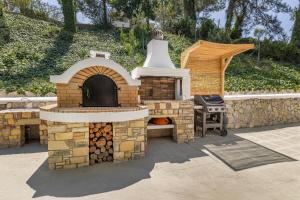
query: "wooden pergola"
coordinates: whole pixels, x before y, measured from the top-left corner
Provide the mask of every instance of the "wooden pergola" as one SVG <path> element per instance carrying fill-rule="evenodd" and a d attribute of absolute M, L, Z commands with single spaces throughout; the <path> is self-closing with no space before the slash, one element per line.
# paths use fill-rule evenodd
<path fill-rule="evenodd" d="M 234 56 L 241 53 L 254 48 L 254 44 L 224 44 L 209 42 L 200 40 L 184 51 L 181 56 L 181 67 L 183 68 L 190 69 L 191 81 L 191 95 L 204 95 L 215 94 L 219 95 L 224 96 L 224 81 L 225 71 Z"/>

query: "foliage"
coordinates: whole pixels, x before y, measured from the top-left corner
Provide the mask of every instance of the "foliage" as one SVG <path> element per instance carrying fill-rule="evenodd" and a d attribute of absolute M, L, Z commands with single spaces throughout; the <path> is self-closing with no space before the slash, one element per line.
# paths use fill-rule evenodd
<path fill-rule="evenodd" d="M 201 26 L 199 30 L 199 33 L 200 39 L 207 40 L 209 36 L 209 34 L 213 33 L 217 28 L 217 27 L 213 20 L 206 18 L 202 20 L 202 22 Z"/>
<path fill-rule="evenodd" d="M 1 46 L 8 42 L 10 38 L 10 33 L 8 28 L 6 24 L 4 12 L 3 14 L 3 6 L 1 2 L 0 3 L 0 46 Z"/>
<path fill-rule="evenodd" d="M 300 50 L 296 45 L 292 44 L 288 44 L 287 42 L 283 41 L 278 41 L 264 40 L 261 44 L 261 56 L 267 58 L 271 58 L 277 61 L 283 61 L 292 63 L 297 64 L 300 68 Z"/>
<path fill-rule="evenodd" d="M 290 13 L 291 9 L 289 5 L 281 0 L 274 0 L 270 1 L 260 0 L 229 0 L 228 6 L 226 12 L 226 25 L 225 25 L 227 33 L 230 33 L 232 39 L 236 39 L 241 37 L 243 32 L 247 33 L 256 26 L 263 26 L 266 30 L 270 37 L 272 37 L 275 35 L 282 36 L 284 39 L 285 34 L 281 26 L 281 24 L 276 15 L 271 15 L 272 11 L 276 13 Z"/>
<path fill-rule="evenodd" d="M 62 8 L 64 17 L 64 24 L 65 30 L 72 32 L 76 32 L 76 23 L 75 8 L 74 1 L 72 0 L 61 0 L 62 4 Z"/>
<path fill-rule="evenodd" d="M 108 22 L 107 15 L 106 11 L 107 13 L 106 1 L 100 0 L 77 0 L 77 6 L 80 11 L 93 22 L 93 24 L 97 25 L 98 26 L 106 26 Z"/>
<path fill-rule="evenodd" d="M 111 0 L 111 5 L 117 12 L 119 16 L 130 18 L 136 17 L 135 14 L 139 13 L 140 10 L 143 10 L 144 12 L 145 17 L 147 20 L 148 23 L 150 19 L 155 19 L 155 10 L 158 4 L 158 0 Z"/>
<path fill-rule="evenodd" d="M 277 91 L 291 89 L 295 90 L 299 90 L 300 86 L 300 69 L 295 66 L 288 63 L 277 63 L 270 60 L 265 60 L 261 61 L 259 66 L 255 64 L 255 58 L 243 55 L 241 55 L 234 58 L 231 63 L 226 72 L 225 83 L 225 91 L 247 91 L 264 90 Z"/>
<path fill-rule="evenodd" d="M 295 20 L 293 29 L 292 34 L 291 42 L 297 46 L 299 49 L 300 47 L 300 4 L 298 8 L 295 12 Z"/>
<path fill-rule="evenodd" d="M 111 59 L 120 64 L 129 71 L 142 64 L 145 58 L 146 53 L 139 39 L 132 33 L 123 31 L 127 35 L 123 35 L 115 30 L 82 29 L 75 33 L 64 32 L 62 27 L 52 23 L 40 20 L 31 19 L 20 15 L 5 13 L 7 25 L 10 30 L 11 41 L 0 48 L 0 89 L 5 89 L 8 91 L 17 91 L 21 93 L 25 91 L 29 91 L 39 95 L 43 95 L 49 92 L 55 92 L 55 85 L 49 82 L 49 75 L 60 74 L 76 62 L 83 59 L 87 58 L 91 49 L 106 51 L 111 53 Z M 256 59 L 246 54 L 234 59 L 226 74 L 226 91 L 233 91 L 271 89 L 299 89 L 299 83 L 300 77 L 299 67 L 290 63 L 284 63 L 263 59 L 259 66 L 254 65 Z M 192 45 L 192 41 L 182 36 L 168 33 L 165 33 L 165 39 L 169 41 L 169 50 L 171 58 L 177 67 L 180 67 L 180 55 L 183 50 Z M 283 45 L 279 43 L 276 47 L 271 44 L 269 49 L 275 49 Z M 130 42 L 124 43 L 128 35 L 131 39 Z M 293 52 L 290 47 L 286 47 L 286 52 Z M 253 42 L 251 38 L 244 41 L 247 42 Z M 130 52 L 132 47 L 136 48 Z"/>

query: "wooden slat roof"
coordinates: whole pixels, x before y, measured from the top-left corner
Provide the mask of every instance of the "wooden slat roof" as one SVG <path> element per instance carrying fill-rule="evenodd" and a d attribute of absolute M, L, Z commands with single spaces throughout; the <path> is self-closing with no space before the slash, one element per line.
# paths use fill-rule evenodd
<path fill-rule="evenodd" d="M 202 40 L 200 40 L 194 44 L 189 48 L 187 49 L 182 53 L 181 62 L 182 67 L 186 67 L 188 64 L 189 60 L 206 61 L 220 59 L 229 58 L 236 55 L 246 51 L 254 48 L 254 44 L 225 44 L 210 42 Z"/>

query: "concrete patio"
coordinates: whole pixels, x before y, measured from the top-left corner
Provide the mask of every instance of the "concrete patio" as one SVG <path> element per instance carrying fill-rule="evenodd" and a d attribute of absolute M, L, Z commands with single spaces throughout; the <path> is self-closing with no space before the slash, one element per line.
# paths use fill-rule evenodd
<path fill-rule="evenodd" d="M 213 200 L 217 199 L 236 200 L 258 200 L 279 200 L 283 199 L 296 200 L 300 199 L 300 161 L 278 163 L 256 167 L 240 171 L 234 171 L 203 147 L 216 141 L 223 142 L 233 141 L 238 137 L 244 138 L 298 160 L 300 159 L 300 124 L 294 124 L 289 126 L 278 126 L 259 128 L 235 130 L 225 138 L 209 134 L 206 138 L 197 138 L 195 143 L 178 145 L 170 139 L 163 138 L 150 140 L 147 148 L 148 153 L 145 159 L 116 164 L 106 163 L 79 169 L 60 171 L 52 171 L 47 168 L 47 149 L 37 144 L 30 144 L 18 149 L 13 148 L 0 150 L 0 199 L 10 200 L 19 199 L 66 199 L 72 197 L 79 199 L 183 199 L 198 199 Z"/>

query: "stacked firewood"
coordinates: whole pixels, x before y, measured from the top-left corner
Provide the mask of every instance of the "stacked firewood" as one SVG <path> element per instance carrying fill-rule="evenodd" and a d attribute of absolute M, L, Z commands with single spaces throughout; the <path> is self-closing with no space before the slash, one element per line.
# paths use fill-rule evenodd
<path fill-rule="evenodd" d="M 113 136 L 112 123 L 90 123 L 89 128 L 89 150 L 90 164 L 93 165 L 93 164 L 108 161 L 108 162 L 113 161 Z"/>

